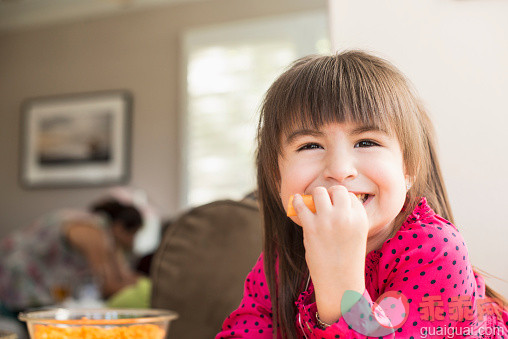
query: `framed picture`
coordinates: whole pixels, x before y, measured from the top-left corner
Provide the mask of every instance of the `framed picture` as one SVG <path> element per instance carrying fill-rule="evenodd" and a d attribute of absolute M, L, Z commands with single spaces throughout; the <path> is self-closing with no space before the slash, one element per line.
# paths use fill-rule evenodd
<path fill-rule="evenodd" d="M 123 183 L 127 181 L 129 174 L 130 137 L 132 97 L 126 90 L 101 92 L 29 99 L 22 106 L 22 115 L 21 142 L 22 148 L 20 177 L 22 185 L 29 188 L 67 186 L 92 186 Z"/>

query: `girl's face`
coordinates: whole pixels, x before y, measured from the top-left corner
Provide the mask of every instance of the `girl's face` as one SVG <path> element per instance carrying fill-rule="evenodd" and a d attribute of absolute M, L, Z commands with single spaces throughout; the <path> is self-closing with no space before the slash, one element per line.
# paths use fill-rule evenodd
<path fill-rule="evenodd" d="M 396 137 L 379 130 L 371 129 L 351 123 L 331 123 L 322 127 L 318 130 L 298 129 L 282 139 L 282 154 L 279 158 L 280 182 L 280 195 L 284 208 L 287 209 L 289 197 L 295 193 L 304 194 L 311 194 L 314 188 L 320 186 L 327 188 L 336 185 L 342 185 L 355 194 L 367 194 L 364 204 L 369 221 L 369 239 L 381 237 L 391 230 L 390 226 L 395 217 L 399 214 L 405 201 L 408 178 L 405 173 L 401 148 Z M 296 223 L 300 225 L 298 218 L 292 218 Z"/>

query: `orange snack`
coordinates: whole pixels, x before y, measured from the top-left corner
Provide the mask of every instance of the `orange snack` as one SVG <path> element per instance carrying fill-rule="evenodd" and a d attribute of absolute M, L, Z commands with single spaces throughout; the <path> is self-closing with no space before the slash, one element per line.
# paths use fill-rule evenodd
<path fill-rule="evenodd" d="M 302 195 L 303 200 L 306 206 L 314 213 L 316 212 L 315 206 L 312 195 Z M 294 195 L 290 196 L 288 205 L 287 216 L 295 216 L 297 215 L 295 210 L 293 206 L 293 201 Z"/>
<path fill-rule="evenodd" d="M 126 339 L 163 339 L 165 335 L 165 331 L 158 326 L 151 324 L 138 324 L 136 325 L 111 327 L 109 328 L 104 328 L 89 326 L 63 327 L 48 325 L 36 325 L 34 339 L 115 339 L 119 338 Z"/>

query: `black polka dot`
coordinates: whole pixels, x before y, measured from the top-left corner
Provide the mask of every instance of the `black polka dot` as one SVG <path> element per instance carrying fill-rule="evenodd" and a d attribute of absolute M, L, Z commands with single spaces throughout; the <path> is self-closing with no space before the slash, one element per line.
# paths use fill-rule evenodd
<path fill-rule="evenodd" d="M 436 280 L 431 280 L 431 284 L 435 284 Z"/>
<path fill-rule="evenodd" d="M 417 290 L 415 289 L 418 289 L 419 286 L 418 285 L 414 285 L 413 288 L 413 289 Z"/>
<path fill-rule="evenodd" d="M 417 234 L 413 234 L 413 238 L 417 238 L 418 237 Z"/>
<path fill-rule="evenodd" d="M 433 238 L 433 234 L 429 234 L 428 236 L 429 238 Z"/>

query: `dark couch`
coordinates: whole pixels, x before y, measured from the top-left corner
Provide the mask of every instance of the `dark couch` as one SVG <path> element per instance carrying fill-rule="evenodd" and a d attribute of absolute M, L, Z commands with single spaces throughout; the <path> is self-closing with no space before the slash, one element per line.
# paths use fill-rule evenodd
<path fill-rule="evenodd" d="M 246 197 L 243 201 L 222 200 L 192 209 L 178 218 L 165 233 L 152 262 L 151 275 L 153 286 L 151 304 L 153 308 L 171 309 L 179 313 L 179 319 L 172 323 L 169 332 L 169 339 L 189 339 L 212 338 L 217 333 L 228 314 L 238 307 L 242 297 L 245 278 L 255 263 L 262 249 L 262 239 L 261 218 L 256 201 Z"/>

